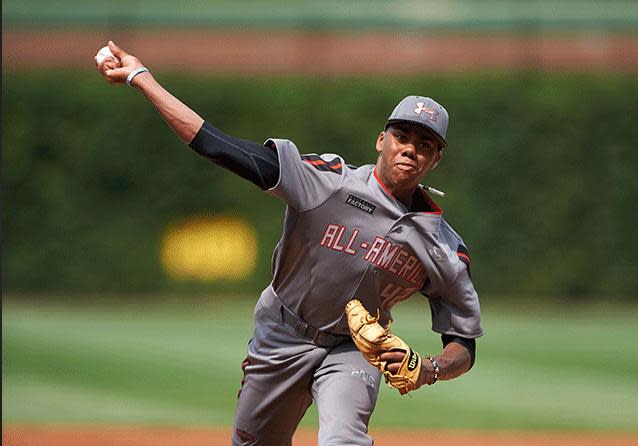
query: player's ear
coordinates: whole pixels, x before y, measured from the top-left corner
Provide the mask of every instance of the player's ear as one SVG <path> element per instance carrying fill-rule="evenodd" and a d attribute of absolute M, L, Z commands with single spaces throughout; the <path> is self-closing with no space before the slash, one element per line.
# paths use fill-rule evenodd
<path fill-rule="evenodd" d="M 443 149 L 439 150 L 438 150 L 434 158 L 434 162 L 430 170 L 434 170 L 438 165 L 443 155 Z"/>
<path fill-rule="evenodd" d="M 383 142 L 385 138 L 385 131 L 381 131 L 377 139 L 376 146 L 376 150 L 379 154 L 382 153 L 383 149 Z"/>

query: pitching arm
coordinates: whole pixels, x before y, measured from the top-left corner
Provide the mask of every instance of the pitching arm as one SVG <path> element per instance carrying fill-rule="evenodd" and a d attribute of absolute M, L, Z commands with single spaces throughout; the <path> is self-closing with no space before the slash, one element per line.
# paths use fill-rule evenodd
<path fill-rule="evenodd" d="M 233 137 L 225 134 L 207 122 L 191 109 L 161 86 L 154 78 L 150 72 L 145 71 L 138 74 L 131 80 L 131 85 L 142 93 L 157 110 L 173 131 L 196 152 L 223 167 L 250 181 L 264 190 L 272 188 L 277 182 L 279 175 L 279 164 L 277 152 L 263 145 Z M 109 48 L 117 60 L 109 57 L 96 64 L 98 69 L 108 82 L 114 84 L 124 84 L 130 74 L 144 66 L 138 58 L 127 53 L 110 41 Z"/>
<path fill-rule="evenodd" d="M 173 131 L 187 144 L 191 142 L 205 121 L 196 113 L 162 87 L 154 78 L 150 72 L 146 71 L 135 76 L 130 84 L 142 93 L 157 110 Z M 97 64 L 97 68 L 110 84 L 124 84 L 131 73 L 144 66 L 138 58 L 125 52 L 111 41 L 108 42 L 109 48 L 118 61 L 114 62 L 112 58 L 108 58 Z"/>

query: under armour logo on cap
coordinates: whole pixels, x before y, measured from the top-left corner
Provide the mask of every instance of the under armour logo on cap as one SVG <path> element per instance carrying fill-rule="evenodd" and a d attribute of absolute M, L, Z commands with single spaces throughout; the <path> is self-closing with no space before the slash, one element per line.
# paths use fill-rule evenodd
<path fill-rule="evenodd" d="M 422 114 L 421 113 L 421 112 L 425 112 L 429 115 L 428 118 L 431 121 L 436 121 L 439 113 L 438 111 L 431 109 L 426 107 L 424 102 L 417 102 L 417 108 L 413 111 L 418 115 Z"/>
<path fill-rule="evenodd" d="M 447 111 L 441 105 L 431 98 L 422 96 L 407 96 L 397 105 L 389 117 L 386 123 L 386 128 L 393 123 L 402 121 L 414 123 L 428 128 L 435 136 L 439 144 L 439 148 L 446 147 L 447 144 L 445 140 L 449 118 Z"/>

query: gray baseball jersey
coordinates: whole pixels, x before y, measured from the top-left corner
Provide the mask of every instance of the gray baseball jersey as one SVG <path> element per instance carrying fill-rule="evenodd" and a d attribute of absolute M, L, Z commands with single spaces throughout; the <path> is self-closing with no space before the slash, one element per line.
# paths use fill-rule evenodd
<path fill-rule="evenodd" d="M 272 139 L 266 143 L 278 152 L 280 169 L 279 183 L 268 192 L 287 202 L 283 234 L 273 256 L 273 282 L 262 294 L 262 299 L 272 299 L 274 295 L 296 315 L 310 325 L 333 334 L 348 335 L 348 329 L 343 309 L 350 299 L 358 298 L 372 314 L 379 310 L 382 323 L 391 320 L 391 307 L 419 291 L 428 298 L 432 309 L 432 329 L 439 333 L 474 338 L 482 335 L 478 297 L 469 274 L 469 255 L 462 240 L 442 217 L 442 212 L 422 189 L 421 192 L 432 208 L 432 212 L 411 212 L 388 191 L 376 174 L 374 165 L 350 168 L 339 155 L 301 155 L 292 141 Z"/>
<path fill-rule="evenodd" d="M 268 140 L 267 145 L 278 151 L 279 181 L 269 192 L 287 203 L 283 234 L 273 256 L 273 281 L 263 292 L 255 308 L 255 325 L 244 366 L 244 377 L 235 416 L 232 441 L 235 446 L 289 445 L 297 425 L 312 402 L 316 402 L 320 424 L 318 444 L 324 446 L 339 444 L 370 446 L 374 443 L 368 433 L 368 422 L 375 407 L 381 372 L 367 362 L 350 339 L 344 313 L 346 303 L 353 298 L 360 299 L 371 313 L 380 312 L 383 324 L 391 318 L 390 309 L 419 290 L 430 299 L 434 331 L 469 338 L 481 336 L 478 298 L 469 276 L 469 257 L 461 239 L 442 218 L 440 209 L 421 191 L 423 200 L 428 201 L 431 212 L 411 212 L 387 190 L 378 178 L 372 165 L 352 169 L 337 155 L 301 155 L 293 143 L 286 140 Z"/>

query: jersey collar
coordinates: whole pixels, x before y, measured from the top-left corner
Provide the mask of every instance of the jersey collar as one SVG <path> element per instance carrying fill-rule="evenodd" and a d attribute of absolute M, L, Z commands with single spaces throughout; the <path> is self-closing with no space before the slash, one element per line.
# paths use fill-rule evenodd
<path fill-rule="evenodd" d="M 442 215 L 442 210 L 432 199 L 421 185 L 419 185 L 414 193 L 420 194 L 423 199 L 423 205 L 419 206 L 419 209 L 413 211 L 409 210 L 406 212 L 433 215 Z M 385 194 L 403 208 L 407 209 L 404 204 L 393 195 L 389 189 L 383 182 L 378 175 L 376 169 L 376 165 L 373 168 L 373 176 Z"/>

